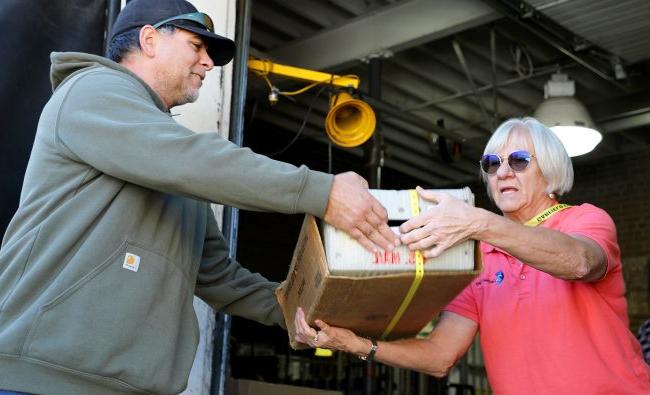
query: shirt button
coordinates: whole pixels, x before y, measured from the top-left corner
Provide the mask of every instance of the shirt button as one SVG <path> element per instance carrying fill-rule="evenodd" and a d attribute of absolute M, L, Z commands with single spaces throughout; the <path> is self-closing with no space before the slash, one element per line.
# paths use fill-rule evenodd
<path fill-rule="evenodd" d="M 520 277 L 521 280 L 525 280 L 526 279 L 526 275 L 525 274 L 521 274 Z"/>

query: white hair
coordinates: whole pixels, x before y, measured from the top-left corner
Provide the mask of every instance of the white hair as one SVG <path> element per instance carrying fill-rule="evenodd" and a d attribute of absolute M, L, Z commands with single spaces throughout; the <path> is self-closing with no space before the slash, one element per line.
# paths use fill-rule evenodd
<path fill-rule="evenodd" d="M 484 154 L 496 153 L 503 148 L 514 130 L 524 130 L 529 133 L 534 147 L 536 160 L 547 184 L 546 193 L 551 193 L 560 196 L 570 191 L 573 185 L 574 175 L 572 163 L 563 145 L 553 131 L 533 117 L 512 118 L 499 125 L 486 145 Z M 487 184 L 487 174 L 480 170 L 482 180 Z M 492 199 L 488 186 L 488 196 Z"/>

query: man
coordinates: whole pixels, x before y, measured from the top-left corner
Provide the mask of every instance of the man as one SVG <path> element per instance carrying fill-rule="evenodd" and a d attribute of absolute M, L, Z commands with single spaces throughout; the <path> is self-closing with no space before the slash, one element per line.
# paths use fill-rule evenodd
<path fill-rule="evenodd" d="M 386 224 L 386 211 L 367 193 L 367 184 L 354 172 L 333 176 L 269 159 L 236 146 L 212 133 L 195 134 L 173 121 L 169 108 L 196 100 L 203 79 L 212 66 L 225 64 L 233 57 L 234 43 L 213 33 L 211 20 L 184 0 L 132 0 L 120 14 L 114 26 L 109 53 L 119 63 L 97 56 L 75 53 L 53 53 L 51 78 L 55 92 L 42 112 L 21 195 L 20 206 L 6 232 L 0 252 L 0 389 L 33 393 L 59 394 L 178 393 L 185 388 L 199 337 L 192 302 L 194 293 L 217 309 L 268 324 L 285 325 L 273 291 L 278 285 L 250 272 L 228 258 L 228 248 L 216 224 L 209 202 L 218 202 L 246 209 L 311 213 L 348 232 L 368 248 L 387 248 L 398 242 Z"/>

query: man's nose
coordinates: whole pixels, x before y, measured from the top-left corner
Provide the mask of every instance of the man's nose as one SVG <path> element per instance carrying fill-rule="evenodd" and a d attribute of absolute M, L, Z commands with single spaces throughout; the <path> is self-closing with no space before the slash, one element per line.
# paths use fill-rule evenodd
<path fill-rule="evenodd" d="M 214 68 L 214 63 L 210 56 L 209 55 L 206 48 L 203 48 L 201 52 L 201 64 L 205 66 L 206 70 L 209 71 Z"/>

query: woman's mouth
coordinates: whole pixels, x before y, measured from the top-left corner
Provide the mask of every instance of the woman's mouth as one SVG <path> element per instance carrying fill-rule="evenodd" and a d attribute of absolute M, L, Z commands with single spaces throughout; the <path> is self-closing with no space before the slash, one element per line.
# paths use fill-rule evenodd
<path fill-rule="evenodd" d="M 504 194 L 509 193 L 513 193 L 518 191 L 518 189 L 514 187 L 509 186 L 507 187 L 503 187 L 499 189 L 500 193 Z"/>

